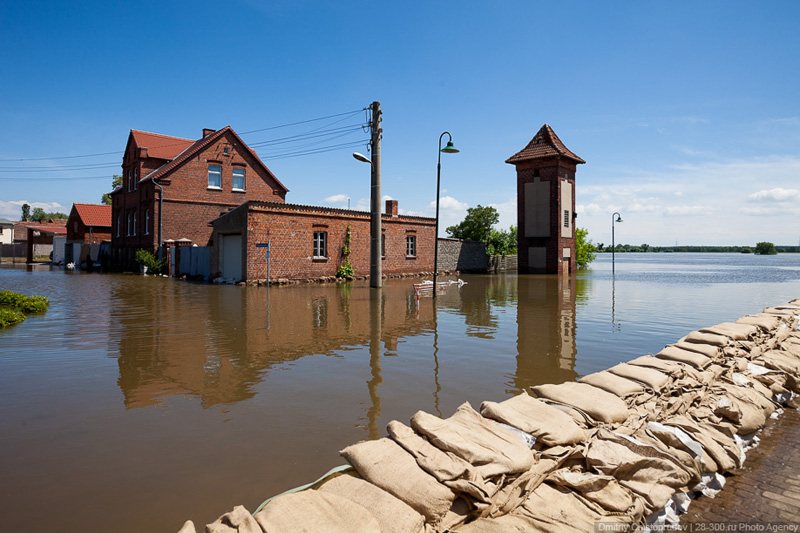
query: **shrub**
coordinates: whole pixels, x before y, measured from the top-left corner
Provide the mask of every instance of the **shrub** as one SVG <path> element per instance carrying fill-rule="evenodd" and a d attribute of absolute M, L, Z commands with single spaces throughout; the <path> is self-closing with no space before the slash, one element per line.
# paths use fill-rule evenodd
<path fill-rule="evenodd" d="M 337 269 L 336 276 L 338 278 L 346 278 L 354 276 L 354 269 L 349 257 L 351 252 L 350 246 L 351 242 L 351 229 L 349 224 L 346 229 L 344 243 L 342 249 L 342 262 Z"/>
<path fill-rule="evenodd" d="M 10 327 L 19 323 L 25 320 L 25 315 L 17 310 L 9 308 L 0 307 L 0 329 Z"/>
<path fill-rule="evenodd" d="M 596 250 L 595 246 L 589 238 L 588 240 L 588 229 L 582 228 L 577 228 L 575 231 L 576 247 L 576 264 L 579 269 L 585 269 L 596 257 Z"/>
<path fill-rule="evenodd" d="M 768 242 L 758 242 L 755 247 L 755 254 L 760 255 L 775 255 L 778 253 L 774 243 Z"/>
<path fill-rule="evenodd" d="M 135 261 L 142 266 L 147 267 L 148 273 L 157 274 L 161 273 L 166 263 L 165 259 L 158 260 L 152 252 L 142 249 L 138 249 L 135 254 Z"/>
<path fill-rule="evenodd" d="M 49 300 L 44 296 L 28 296 L 16 293 L 9 290 L 0 291 L 0 307 L 13 309 L 21 312 L 25 314 L 35 314 L 44 313 L 47 309 L 49 305 Z"/>

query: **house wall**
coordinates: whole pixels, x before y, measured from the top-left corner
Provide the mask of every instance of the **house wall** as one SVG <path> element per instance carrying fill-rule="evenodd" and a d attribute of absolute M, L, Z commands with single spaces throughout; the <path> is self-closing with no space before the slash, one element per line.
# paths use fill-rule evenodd
<path fill-rule="evenodd" d="M 214 244 L 217 249 L 216 235 L 238 233 L 243 234 L 243 261 L 246 280 L 267 279 L 266 249 L 255 247 L 259 243 L 271 242 L 271 279 L 304 279 L 335 275 L 343 259 L 342 250 L 348 225 L 351 231 L 350 258 L 356 275 L 369 275 L 370 213 L 308 206 L 280 205 L 267 205 L 255 203 L 243 207 L 214 222 Z M 383 272 L 388 275 L 406 273 L 432 272 L 433 267 L 435 220 L 429 218 L 382 215 L 382 227 L 386 242 L 386 255 L 383 259 Z M 318 231 L 327 232 L 327 257 L 323 259 L 313 259 L 313 234 Z M 416 235 L 416 257 L 406 257 L 406 235 Z M 212 278 L 219 270 L 219 251 L 212 253 Z"/>
<path fill-rule="evenodd" d="M 225 212 L 250 200 L 284 202 L 286 192 L 256 161 L 247 148 L 239 144 L 233 134 L 227 133 L 159 181 L 163 189 L 163 241 L 186 238 L 201 246 L 209 245 L 212 231 L 209 223 Z M 112 233 L 112 244 L 116 260 L 125 268 L 134 267 L 131 263 L 134 251 L 140 248 L 155 250 L 158 245 L 158 191 L 152 182 L 139 183 L 136 191 L 129 191 L 125 188 L 113 194 Z M 138 165 L 139 175 L 143 177 L 153 169 L 162 165 L 154 165 L 152 158 L 139 158 L 133 153 L 128 153 L 123 168 L 134 168 Z M 208 188 L 208 166 L 211 162 L 222 166 L 221 186 L 220 190 Z M 232 172 L 235 167 L 244 168 L 246 175 L 245 192 L 232 191 Z M 127 236 L 127 213 L 131 210 L 137 210 L 137 236 Z M 116 226 L 119 216 L 122 226 L 117 237 Z M 149 224 L 145 228 L 146 210 L 150 212 Z M 155 162 L 166 164 L 162 159 Z M 226 146 L 230 153 L 224 153 Z"/>
<path fill-rule="evenodd" d="M 13 241 L 13 224 L 0 224 L 0 244 L 11 244 Z"/>

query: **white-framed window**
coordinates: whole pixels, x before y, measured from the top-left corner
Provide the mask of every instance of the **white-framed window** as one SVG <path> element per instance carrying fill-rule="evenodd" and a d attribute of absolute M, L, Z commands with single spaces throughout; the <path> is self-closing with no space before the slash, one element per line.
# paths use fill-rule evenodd
<path fill-rule="evenodd" d="M 563 210 L 563 224 L 564 228 L 568 228 L 570 227 L 569 220 L 569 210 Z"/>
<path fill-rule="evenodd" d="M 117 214 L 116 221 L 116 237 L 120 237 L 121 225 L 121 215 L 119 214 Z"/>
<path fill-rule="evenodd" d="M 221 179 L 222 169 L 221 165 L 217 164 L 208 164 L 208 188 L 221 189 Z"/>
<path fill-rule="evenodd" d="M 132 235 L 135 236 L 137 235 L 137 214 L 135 209 L 133 212 L 133 224 Z"/>
<path fill-rule="evenodd" d="M 327 232 L 322 231 L 318 231 L 313 233 L 313 258 L 318 259 L 323 258 L 327 258 Z"/>
<path fill-rule="evenodd" d="M 382 232 L 381 237 L 381 254 L 382 258 L 386 258 L 386 234 Z"/>
<path fill-rule="evenodd" d="M 132 231 L 132 212 L 128 211 L 127 215 L 127 219 L 126 236 L 130 236 Z"/>
<path fill-rule="evenodd" d="M 246 179 L 245 181 L 246 169 L 243 167 L 234 167 L 232 170 L 232 189 L 235 191 L 245 191 Z"/>
<path fill-rule="evenodd" d="M 406 235 L 406 257 L 416 257 L 416 235 Z"/>
<path fill-rule="evenodd" d="M 134 166 L 133 173 L 133 187 L 134 191 L 138 189 L 138 181 L 139 177 L 138 172 L 138 168 Z"/>
<path fill-rule="evenodd" d="M 145 214 L 145 220 L 144 235 L 149 235 L 150 215 L 149 209 L 146 209 Z"/>

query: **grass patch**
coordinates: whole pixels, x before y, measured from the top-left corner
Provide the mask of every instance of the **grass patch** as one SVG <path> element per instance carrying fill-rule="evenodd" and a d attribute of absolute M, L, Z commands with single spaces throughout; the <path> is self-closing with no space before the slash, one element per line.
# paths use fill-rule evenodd
<path fill-rule="evenodd" d="M 41 314 L 47 311 L 49 304 L 49 300 L 44 296 L 28 296 L 8 290 L 2 290 L 0 293 L 0 329 L 15 325 L 23 321 L 27 315 L 36 314 Z"/>

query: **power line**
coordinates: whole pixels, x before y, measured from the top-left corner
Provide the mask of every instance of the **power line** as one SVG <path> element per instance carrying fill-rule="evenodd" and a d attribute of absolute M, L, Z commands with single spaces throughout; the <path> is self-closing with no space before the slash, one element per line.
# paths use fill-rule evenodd
<path fill-rule="evenodd" d="M 310 155 L 343 149 L 348 147 L 361 146 L 366 145 L 369 141 L 369 139 L 363 139 L 358 141 L 354 141 L 333 145 L 312 150 L 307 150 L 296 152 L 289 152 L 278 154 L 269 158 L 271 160 L 275 160 Z"/>
<path fill-rule="evenodd" d="M 33 181 L 50 181 L 89 180 L 102 179 L 107 180 L 112 179 L 112 176 L 107 175 L 105 176 L 88 176 L 66 177 L 55 177 L 43 176 L 27 177 L 25 178 L 26 182 Z M 5 181 L 19 181 L 20 177 L 14 177 L 0 176 L 0 180 Z"/>
<path fill-rule="evenodd" d="M 264 141 L 249 143 L 248 146 L 253 147 L 282 144 L 293 142 L 297 142 L 308 139 L 313 138 L 323 137 L 337 133 L 345 132 L 358 131 L 362 129 L 360 124 L 354 124 L 352 125 L 344 126 L 327 130 L 323 130 L 316 133 L 308 133 L 279 138 L 272 139 Z"/>
<path fill-rule="evenodd" d="M 325 120 L 332 118 L 345 117 L 340 120 L 344 120 L 350 116 L 354 115 L 363 111 L 362 109 L 352 111 L 324 116 L 305 120 L 242 132 L 236 132 L 241 135 L 245 135 L 258 132 L 267 131 Z M 107 155 L 118 155 L 124 153 L 124 151 L 112 151 L 108 152 L 62 156 L 35 157 L 15 158 L 6 158 L 0 159 L 0 162 L 14 162 L 37 161 L 59 160 L 83 158 L 95 157 Z M 162 147 L 183 144 L 187 141 L 161 145 Z M 341 121 L 337 121 L 322 127 L 325 127 Z M 306 133 L 313 133 L 318 130 L 312 130 Z"/>
<path fill-rule="evenodd" d="M 101 164 L 70 167 L 41 167 L 43 169 L 37 169 L 40 167 L 33 168 L 18 168 L 0 167 L 0 172 L 5 173 L 35 173 L 58 172 L 70 172 L 86 170 L 93 170 L 114 167 L 120 167 L 120 163 Z"/>

